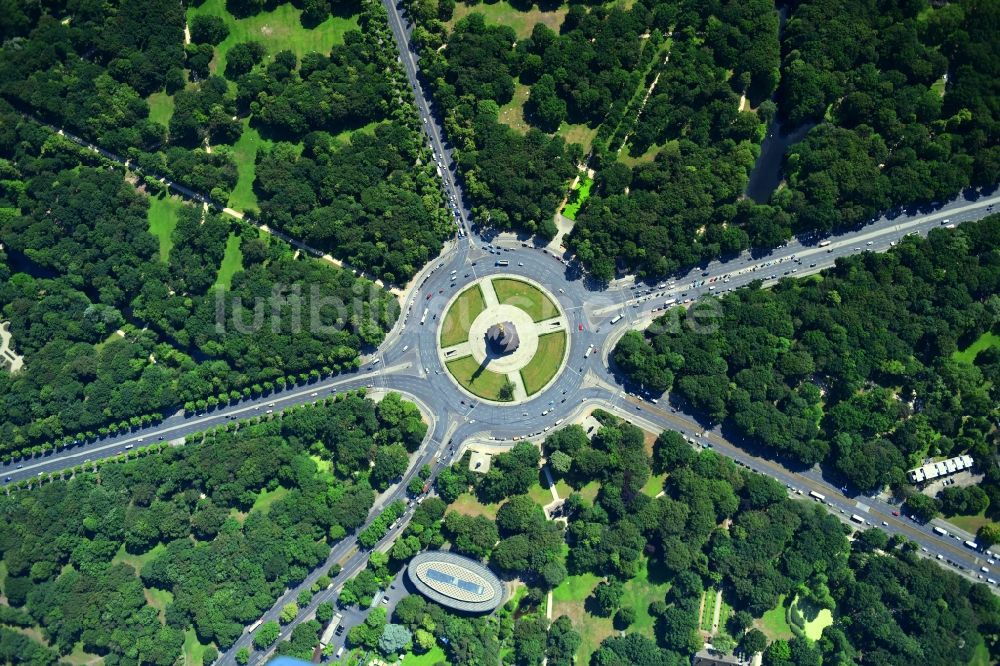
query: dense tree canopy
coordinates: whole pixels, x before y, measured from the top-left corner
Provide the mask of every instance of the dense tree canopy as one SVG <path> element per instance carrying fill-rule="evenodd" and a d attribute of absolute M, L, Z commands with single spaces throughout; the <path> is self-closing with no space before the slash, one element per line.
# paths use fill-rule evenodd
<path fill-rule="evenodd" d="M 951 355 L 998 325 L 1000 314 L 1000 271 L 996 251 L 1000 238 L 1000 217 L 996 216 L 952 230 L 933 230 L 927 240 L 909 238 L 888 254 L 867 253 L 842 260 L 819 277 L 785 281 L 769 292 L 754 287 L 737 291 L 720 301 L 722 318 L 716 333 L 697 331 L 686 325 L 642 339 L 639 333 L 628 333 L 613 353 L 616 362 L 629 374 L 656 390 L 668 389 L 714 422 L 726 420 L 776 453 L 809 463 L 827 461 L 856 488 L 870 490 L 904 481 L 902 473 L 929 454 L 949 456 L 968 451 L 988 469 L 998 444 L 991 422 L 997 418 L 997 385 L 990 380 L 996 373 L 996 354 L 984 354 L 974 365 L 954 359 Z"/>
<path fill-rule="evenodd" d="M 0 148 L 5 175 L 0 190 L 0 234 L 19 257 L 17 267 L 0 286 L 0 308 L 11 327 L 16 347 L 25 357 L 25 369 L 15 375 L 0 373 L 0 401 L 5 405 L 0 420 L 4 453 L 82 432 L 96 432 L 111 417 L 128 419 L 235 389 L 263 392 L 262 382 L 285 384 L 285 376 L 325 367 L 327 373 L 354 367 L 360 347 L 377 344 L 398 310 L 390 296 L 367 281 L 314 260 L 296 260 L 290 248 L 274 238 L 262 243 L 257 230 L 191 206 L 181 208 L 172 237 L 173 245 L 166 263 L 160 259 L 157 239 L 147 230 L 149 201 L 117 172 L 85 166 L 71 149 L 51 149 L 45 158 L 36 158 L 32 141 L 47 141 L 33 123 L 14 120 Z M 243 265 L 227 291 L 216 290 L 219 268 L 230 236 L 235 236 L 243 250 Z M 238 304 L 263 315 L 256 325 Z M 264 295 L 272 307 L 255 304 Z"/>
<path fill-rule="evenodd" d="M 209 436 L 205 441 L 104 465 L 96 475 L 89 472 L 0 498 L 0 549 L 8 572 L 3 592 L 14 607 L 24 606 L 33 621 L 39 623 L 49 643 L 64 656 L 82 639 L 85 650 L 123 658 L 138 646 L 145 662 L 170 665 L 179 657 L 185 629 L 193 627 L 201 643 L 227 647 L 289 587 L 326 559 L 331 543 L 363 523 L 375 497 L 364 475 L 321 472 L 310 455 L 338 456 L 344 444 L 336 440 L 345 432 L 360 432 L 372 452 L 395 423 L 382 428 L 373 403 L 356 395 L 295 410 L 281 418 Z M 162 622 L 143 596 L 143 587 L 171 591 Z M 139 571 L 121 561 L 121 553 L 140 555 L 157 549 Z M 283 493 L 266 511 L 252 508 L 262 491 Z M 278 633 L 265 637 L 265 625 L 254 638 L 261 648 L 274 641 Z"/>

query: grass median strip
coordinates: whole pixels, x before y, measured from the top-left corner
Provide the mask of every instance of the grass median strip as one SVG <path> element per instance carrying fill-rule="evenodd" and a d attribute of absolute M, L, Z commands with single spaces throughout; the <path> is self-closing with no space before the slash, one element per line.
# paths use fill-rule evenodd
<path fill-rule="evenodd" d="M 560 368 L 565 351 L 566 341 L 566 331 L 557 331 L 539 336 L 537 351 L 529 363 L 520 371 L 526 394 L 530 396 L 542 389 L 555 375 Z"/>

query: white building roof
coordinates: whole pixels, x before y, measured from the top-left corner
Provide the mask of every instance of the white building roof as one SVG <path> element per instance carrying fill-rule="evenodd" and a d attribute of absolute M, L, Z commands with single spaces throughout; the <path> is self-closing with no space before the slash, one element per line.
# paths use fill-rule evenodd
<path fill-rule="evenodd" d="M 973 465 L 973 458 L 967 454 L 963 454 L 943 461 L 932 462 L 917 468 L 909 471 L 908 475 L 911 481 L 915 483 L 919 483 L 955 473 L 966 469 L 970 469 Z"/>

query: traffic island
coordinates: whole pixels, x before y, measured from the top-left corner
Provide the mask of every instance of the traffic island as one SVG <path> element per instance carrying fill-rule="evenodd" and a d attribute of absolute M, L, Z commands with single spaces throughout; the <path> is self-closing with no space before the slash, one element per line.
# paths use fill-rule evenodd
<path fill-rule="evenodd" d="M 524 278 L 512 276 L 492 276 L 479 280 L 453 298 L 446 308 L 439 336 L 439 354 L 450 376 L 462 390 L 478 398 L 500 404 L 517 404 L 544 390 L 556 378 L 565 363 L 568 352 L 568 320 L 555 298 L 542 287 Z"/>

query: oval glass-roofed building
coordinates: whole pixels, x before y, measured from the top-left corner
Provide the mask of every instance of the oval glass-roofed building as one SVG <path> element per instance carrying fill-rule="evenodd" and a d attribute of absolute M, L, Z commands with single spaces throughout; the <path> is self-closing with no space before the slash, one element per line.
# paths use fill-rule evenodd
<path fill-rule="evenodd" d="M 421 594 L 442 605 L 457 610 L 473 613 L 484 613 L 492 611 L 502 603 L 504 595 L 504 586 L 497 576 L 485 566 L 475 560 L 446 551 L 429 551 L 420 553 L 413 557 L 408 566 L 408 578 Z"/>

